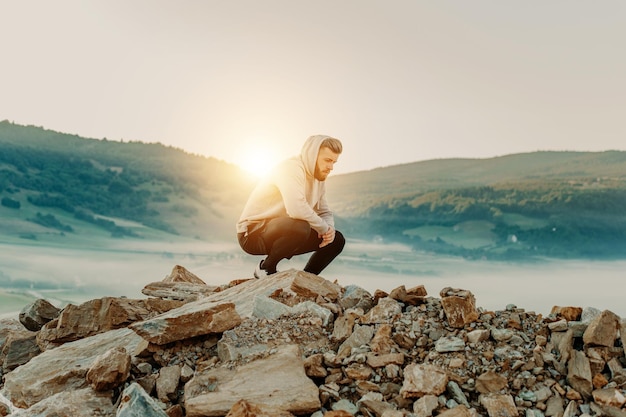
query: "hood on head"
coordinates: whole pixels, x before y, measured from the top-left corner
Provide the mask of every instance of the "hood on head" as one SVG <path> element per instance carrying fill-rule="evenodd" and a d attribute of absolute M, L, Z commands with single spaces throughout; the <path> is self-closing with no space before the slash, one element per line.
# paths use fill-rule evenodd
<path fill-rule="evenodd" d="M 313 135 L 308 138 L 303 145 L 300 156 L 304 164 L 307 175 L 314 176 L 316 164 L 320 146 L 322 142 L 331 136 L 325 135 Z"/>

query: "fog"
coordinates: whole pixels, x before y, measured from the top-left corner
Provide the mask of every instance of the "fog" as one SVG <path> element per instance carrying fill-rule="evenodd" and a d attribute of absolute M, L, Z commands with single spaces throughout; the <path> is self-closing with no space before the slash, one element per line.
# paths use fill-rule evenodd
<path fill-rule="evenodd" d="M 547 315 L 553 306 L 576 306 L 610 310 L 626 319 L 626 307 L 622 290 L 626 261 L 568 261 L 546 260 L 522 263 L 477 261 L 417 253 L 404 246 L 349 240 L 343 253 L 320 275 L 343 286 L 355 284 L 373 293 L 377 289 L 388 292 L 402 284 L 407 288 L 424 284 L 429 296 L 437 297 L 445 286 L 470 290 L 476 298 L 476 305 L 487 310 L 502 310 L 511 304 L 526 310 Z M 72 249 L 24 245 L 0 245 L 0 285 L 2 289 L 0 311 L 1 316 L 11 315 L 22 307 L 8 301 L 13 293 L 26 294 L 32 298 L 45 298 L 58 306 L 105 296 L 125 296 L 131 298 L 144 298 L 141 289 L 148 283 L 161 280 L 169 274 L 175 265 L 182 265 L 212 286 L 225 284 L 235 279 L 251 278 L 254 267 L 261 258 L 243 253 L 236 244 L 209 244 L 196 242 L 156 243 L 152 242 L 120 241 L 113 247 L 98 249 Z M 279 264 L 279 270 L 302 269 L 308 256 L 301 256 Z"/>

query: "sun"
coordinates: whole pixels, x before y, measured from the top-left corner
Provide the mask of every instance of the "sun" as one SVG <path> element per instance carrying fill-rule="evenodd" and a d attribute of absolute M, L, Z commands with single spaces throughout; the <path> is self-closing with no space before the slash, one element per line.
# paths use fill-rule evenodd
<path fill-rule="evenodd" d="M 270 146 L 266 143 L 260 144 L 249 145 L 240 151 L 242 152 L 236 164 L 245 171 L 257 178 L 261 178 L 267 175 L 268 173 L 278 161 L 278 153 Z"/>

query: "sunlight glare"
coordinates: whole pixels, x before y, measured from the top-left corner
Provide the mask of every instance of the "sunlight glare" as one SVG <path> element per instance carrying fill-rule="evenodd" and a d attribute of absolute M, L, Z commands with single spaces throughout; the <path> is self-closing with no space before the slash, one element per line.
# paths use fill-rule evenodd
<path fill-rule="evenodd" d="M 243 149 L 238 162 L 236 162 L 238 166 L 255 177 L 260 178 L 266 175 L 274 166 L 278 161 L 278 154 L 271 143 L 266 142 L 261 143 L 257 143 L 246 146 Z"/>

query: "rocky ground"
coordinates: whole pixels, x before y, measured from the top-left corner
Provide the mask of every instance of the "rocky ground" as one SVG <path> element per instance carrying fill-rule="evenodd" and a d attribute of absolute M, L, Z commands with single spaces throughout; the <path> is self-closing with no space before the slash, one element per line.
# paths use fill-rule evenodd
<path fill-rule="evenodd" d="M 0 321 L 0 362 L 2 369 L 0 416 L 238 416 L 389 417 L 626 416 L 626 356 L 626 322 L 612 312 L 573 306 L 555 306 L 547 318 L 511 305 L 502 311 L 487 311 L 477 306 L 473 294 L 466 289 L 445 288 L 436 296 L 429 296 L 421 286 L 371 294 L 358 286 L 341 287 L 318 276 L 290 269 L 265 280 L 237 280 L 214 288 L 179 265 L 164 280 L 146 285 L 143 299 L 103 298 L 60 310 L 43 299 L 25 307 L 17 319 Z"/>

